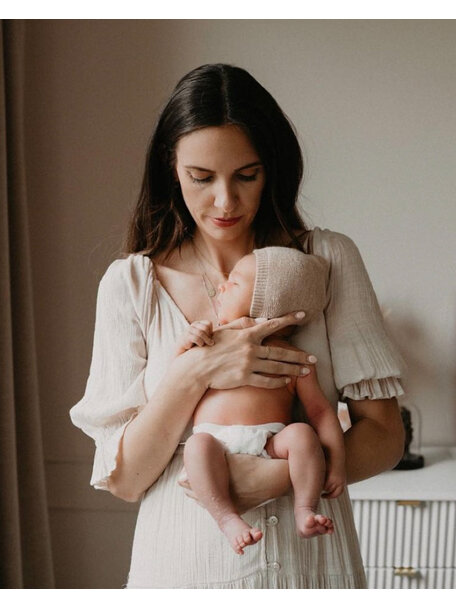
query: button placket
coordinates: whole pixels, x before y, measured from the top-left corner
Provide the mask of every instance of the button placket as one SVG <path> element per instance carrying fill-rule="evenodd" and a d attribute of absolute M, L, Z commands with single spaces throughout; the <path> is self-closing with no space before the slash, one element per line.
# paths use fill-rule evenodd
<path fill-rule="evenodd" d="M 273 576 L 274 576 L 280 571 L 281 567 L 279 560 L 278 528 L 279 518 L 276 514 L 277 507 L 275 503 L 266 506 L 266 520 L 265 522 L 267 531 L 267 542 L 265 543 L 266 555 L 265 554 L 267 571 Z"/>

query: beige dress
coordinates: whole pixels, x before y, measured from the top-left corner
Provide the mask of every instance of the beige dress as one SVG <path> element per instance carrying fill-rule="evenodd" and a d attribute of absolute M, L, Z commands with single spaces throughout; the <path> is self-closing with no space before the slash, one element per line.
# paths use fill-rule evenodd
<path fill-rule="evenodd" d="M 296 535 L 291 496 L 287 495 L 248 512 L 244 517 L 250 524 L 263 529 L 264 539 L 246 550 L 243 556 L 236 555 L 205 509 L 186 496 L 176 480 L 182 466 L 183 444 L 192 430 L 189 424 L 178 448 L 164 472 L 142 497 L 136 526 L 127 588 L 364 588 L 366 583 L 348 492 L 335 499 L 321 501 L 321 510 L 335 521 L 335 535 L 303 540 Z M 91 486 L 106 490 L 108 477 L 114 468 L 119 442 L 127 425 L 150 398 L 166 369 L 177 337 L 189 326 L 187 320 L 155 276 L 152 261 L 140 254 L 131 254 L 127 258 L 113 261 L 99 284 L 92 363 L 84 397 L 70 411 L 72 422 L 95 440 L 96 449 Z M 377 301 L 358 250 L 349 237 L 332 231 L 315 228 L 313 232 L 314 253 L 325 257 L 331 264 L 328 303 L 324 313 L 294 336 L 293 343 L 318 357 L 318 373 L 323 390 L 335 408 L 339 399 L 388 398 L 404 393 L 399 380 L 403 363 L 386 334 Z"/>

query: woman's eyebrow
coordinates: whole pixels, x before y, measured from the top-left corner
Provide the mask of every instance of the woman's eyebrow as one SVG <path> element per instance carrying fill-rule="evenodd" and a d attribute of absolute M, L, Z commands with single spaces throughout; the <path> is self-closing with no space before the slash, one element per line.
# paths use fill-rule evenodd
<path fill-rule="evenodd" d="M 239 168 L 235 169 L 235 172 L 247 169 L 255 166 L 259 166 L 263 164 L 259 161 L 255 161 L 255 162 L 245 165 Z M 215 172 L 212 170 L 207 168 L 203 168 L 198 166 L 189 165 L 191 166 L 183 166 L 187 169 L 193 169 L 205 172 Z"/>

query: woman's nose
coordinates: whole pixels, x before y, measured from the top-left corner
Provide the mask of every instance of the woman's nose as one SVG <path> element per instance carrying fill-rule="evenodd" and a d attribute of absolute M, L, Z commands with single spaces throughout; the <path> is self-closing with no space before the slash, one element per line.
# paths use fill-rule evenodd
<path fill-rule="evenodd" d="M 229 185 L 227 185 L 220 188 L 216 194 L 214 202 L 214 206 L 219 209 L 226 213 L 228 213 L 233 210 L 236 206 L 237 202 L 237 195 Z"/>

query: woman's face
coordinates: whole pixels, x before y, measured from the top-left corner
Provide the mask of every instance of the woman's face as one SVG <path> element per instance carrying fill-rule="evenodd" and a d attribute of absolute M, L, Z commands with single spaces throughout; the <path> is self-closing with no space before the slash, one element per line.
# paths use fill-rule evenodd
<path fill-rule="evenodd" d="M 176 148 L 176 161 L 175 172 L 180 183 L 183 198 L 199 230 L 203 233 L 217 240 L 232 240 L 247 233 L 259 207 L 265 182 L 264 168 L 257 153 L 249 139 L 239 127 L 232 125 L 218 127 L 209 127 L 197 130 L 180 138 Z"/>

